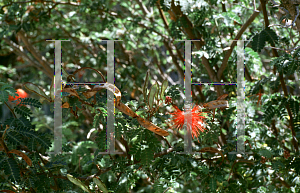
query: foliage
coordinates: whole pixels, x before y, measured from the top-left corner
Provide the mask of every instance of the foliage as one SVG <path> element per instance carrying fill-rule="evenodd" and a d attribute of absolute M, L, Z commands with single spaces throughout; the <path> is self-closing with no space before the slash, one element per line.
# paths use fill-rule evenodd
<path fill-rule="evenodd" d="M 27 1 L 5 0 L 0 3 L 0 146 L 0 192 L 183 192 L 300 192 L 300 166 L 299 151 L 300 129 L 300 95 L 299 78 L 300 74 L 299 19 L 295 11 L 300 6 L 291 1 L 282 1 L 280 5 L 273 1 L 259 1 L 265 5 L 253 7 L 253 1 L 177 0 L 94 1 L 90 0 L 66 1 Z M 203 110 L 194 114 L 205 114 L 205 129 L 192 141 L 193 153 L 185 155 L 185 139 L 182 131 L 172 128 L 172 112 L 176 112 L 174 106 L 178 107 L 178 114 L 184 109 L 185 48 L 184 39 L 192 40 L 192 83 L 210 83 L 192 86 L 193 103 Z M 236 40 L 245 40 L 245 149 L 248 154 L 236 155 L 236 136 L 237 90 L 234 84 L 237 80 L 237 61 Z M 54 81 L 54 43 L 45 39 L 68 39 L 72 41 L 62 41 L 62 82 L 73 82 L 69 85 L 62 84 L 62 154 L 54 154 L 54 109 Z M 123 154 L 108 153 L 106 125 L 108 113 L 106 92 L 112 92 L 116 95 L 115 112 L 115 150 Z M 115 79 L 114 85 L 107 83 L 107 51 L 106 40 L 117 40 L 114 45 Z M 226 109 L 204 108 L 228 93 Z M 18 103 L 11 103 L 9 96 L 15 97 L 17 88 L 23 87 L 30 96 L 18 99 Z M 79 83 L 97 82 L 103 85 L 75 85 Z M 212 85 L 216 82 L 229 82 L 233 85 Z"/>

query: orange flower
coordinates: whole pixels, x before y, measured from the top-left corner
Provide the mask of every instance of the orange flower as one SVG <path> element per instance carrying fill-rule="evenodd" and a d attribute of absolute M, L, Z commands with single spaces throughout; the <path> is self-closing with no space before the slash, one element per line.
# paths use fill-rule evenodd
<path fill-rule="evenodd" d="M 18 95 L 19 96 L 15 96 L 15 97 L 9 95 L 9 101 L 18 100 L 16 99 L 23 98 L 27 98 L 30 96 L 22 89 L 17 89 L 16 91 Z M 17 101 L 16 105 L 17 103 L 17 106 L 20 102 L 21 101 Z"/>
<path fill-rule="evenodd" d="M 192 127 L 191 125 L 192 130 L 192 134 L 193 140 L 196 136 L 197 139 L 201 131 L 202 132 L 207 129 L 205 128 L 204 128 L 202 124 L 205 122 L 205 117 L 200 115 L 202 115 L 202 113 L 200 108 L 198 105 L 194 105 L 191 112 L 192 114 Z M 181 111 L 177 106 L 173 104 L 174 109 L 175 107 L 175 112 L 170 113 L 172 116 L 172 120 L 173 124 L 172 127 L 178 129 L 182 129 L 182 128 L 184 124 L 184 111 Z"/>

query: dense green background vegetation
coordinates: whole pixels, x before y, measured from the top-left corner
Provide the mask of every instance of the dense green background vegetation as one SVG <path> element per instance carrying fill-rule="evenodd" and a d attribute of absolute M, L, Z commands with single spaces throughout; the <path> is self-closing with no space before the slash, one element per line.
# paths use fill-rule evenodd
<path fill-rule="evenodd" d="M 0 148 L 0 192 L 10 192 L 176 192 L 300 192 L 300 165 L 299 150 L 300 128 L 299 35 L 300 29 L 299 0 L 254 1 L 188 0 L 121 0 L 47 1 L 22 1 L 2 0 L 0 4 L 0 103 L 1 107 Z M 142 117 L 171 134 L 164 138 L 142 127 L 137 120 L 115 109 L 116 149 L 124 155 L 103 155 L 98 152 L 105 152 L 106 130 L 106 90 L 101 90 L 90 99 L 80 92 L 79 98 L 64 92 L 63 100 L 71 106 L 63 109 L 63 151 L 68 153 L 56 155 L 46 153 L 53 150 L 53 98 L 54 44 L 45 39 L 68 39 L 72 41 L 62 43 L 62 66 L 70 75 L 80 68 L 90 67 L 100 71 L 106 78 L 107 62 L 106 43 L 101 40 L 116 39 L 124 40 L 115 43 L 115 84 L 122 94 L 121 101 Z M 211 114 L 206 115 L 206 131 L 193 140 L 193 151 L 199 154 L 178 154 L 184 150 L 184 134 L 170 127 L 170 112 L 174 111 L 172 105 L 164 103 L 165 96 L 171 96 L 173 102 L 182 110 L 184 103 L 184 43 L 179 39 L 198 39 L 193 44 L 193 82 L 236 82 L 237 53 L 235 40 L 252 40 L 245 42 L 245 103 L 246 107 L 245 148 L 251 154 L 233 155 L 228 153 L 236 150 L 236 86 L 192 85 L 192 95 L 194 104 L 202 104 L 216 99 L 224 94 L 228 94 L 229 108 L 216 112 L 214 122 Z M 144 84 L 148 90 L 156 83 L 161 86 L 164 80 L 168 81 L 168 87 L 165 91 L 160 106 L 155 112 L 151 112 L 143 92 Z M 15 89 L 20 87 L 26 82 L 33 83 L 27 86 L 40 94 L 24 89 L 31 96 L 17 105 L 9 101 L 9 95 L 14 95 Z M 103 82 L 100 74 L 89 68 L 74 74 L 76 81 L 85 82 Z M 150 77 L 145 84 L 146 74 L 150 68 Z M 69 78 L 64 74 L 63 79 Z"/>

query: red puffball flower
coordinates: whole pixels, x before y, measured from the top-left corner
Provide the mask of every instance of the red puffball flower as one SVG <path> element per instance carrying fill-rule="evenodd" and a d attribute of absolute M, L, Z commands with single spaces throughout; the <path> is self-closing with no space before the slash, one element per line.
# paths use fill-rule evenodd
<path fill-rule="evenodd" d="M 16 91 L 19 96 L 14 96 L 16 97 L 10 96 L 9 97 L 9 101 L 18 100 L 16 99 L 23 98 L 27 98 L 30 96 L 22 89 L 17 89 Z M 17 105 L 21 102 L 17 101 Z"/>
<path fill-rule="evenodd" d="M 191 111 L 192 115 L 192 125 L 191 127 L 193 140 L 196 136 L 197 139 L 200 133 L 201 132 L 205 132 L 203 131 L 207 129 L 203 126 L 206 117 L 200 115 L 203 113 L 198 105 L 194 105 Z M 169 113 L 172 115 L 172 119 L 173 125 L 171 126 L 175 129 L 179 129 L 181 130 L 184 124 L 184 111 L 182 111 L 175 105 L 172 106 L 175 108 L 175 112 Z"/>

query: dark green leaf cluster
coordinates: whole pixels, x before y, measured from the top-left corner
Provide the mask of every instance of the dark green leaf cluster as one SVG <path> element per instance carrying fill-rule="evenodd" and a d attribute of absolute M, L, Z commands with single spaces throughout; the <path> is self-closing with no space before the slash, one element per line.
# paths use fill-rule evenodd
<path fill-rule="evenodd" d="M 43 105 L 37 100 L 32 98 L 23 98 L 21 99 L 20 100 L 19 106 L 20 105 L 28 105 L 33 106 L 37 108 L 39 108 Z"/>
<path fill-rule="evenodd" d="M 261 32 L 257 34 L 253 37 L 252 48 L 254 51 L 259 52 L 265 47 L 265 43 L 267 42 L 271 44 L 273 46 L 277 44 L 279 39 L 276 33 L 272 29 L 268 28 L 265 29 L 261 31 Z"/>
<path fill-rule="evenodd" d="M 263 17 L 264 11 L 259 14 L 253 11 L 253 1 L 181 0 L 95 1 L 91 0 L 77 1 L 15 1 L 5 0 L 0 3 L 0 82 L 0 116 L 4 110 L 11 111 L 11 118 L 5 118 L 0 124 L 0 192 L 12 191 L 17 192 L 116 192 L 120 193 L 135 192 L 219 192 L 298 192 L 300 187 L 299 153 L 293 140 L 299 143 L 300 138 L 299 91 L 299 60 L 300 54 L 297 25 L 289 28 L 274 27 L 261 30 L 267 18 L 271 25 L 283 19 L 293 19 L 291 15 L 281 11 L 270 2 L 266 4 L 267 17 Z M 92 67 L 107 75 L 107 40 L 123 40 L 114 43 L 115 73 L 115 84 L 122 93 L 121 101 L 129 107 L 137 114 L 170 133 L 168 137 L 162 137 L 142 127 L 136 119 L 115 110 L 115 150 L 125 154 L 107 154 L 107 97 L 104 89 L 89 99 L 81 95 L 81 87 L 77 90 L 80 100 L 66 92 L 62 94 L 63 102 L 68 102 L 70 108 L 63 108 L 62 143 L 63 154 L 53 155 L 51 146 L 55 144 L 53 134 L 53 101 L 42 106 L 38 100 L 29 98 L 9 103 L 9 95 L 15 97 L 15 89 L 8 82 L 18 85 L 24 82 L 31 82 L 42 87 L 48 94 L 53 75 L 54 51 L 53 42 L 45 42 L 45 39 L 69 39 L 71 42 L 62 42 L 62 67 L 69 73 L 83 67 Z M 184 43 L 177 40 L 201 40 L 192 42 L 193 82 L 213 82 L 216 78 L 221 82 L 236 82 L 236 70 L 237 54 L 231 40 L 253 36 L 252 41 L 245 49 L 247 55 L 245 72 L 246 82 L 250 87 L 245 99 L 245 149 L 248 154 L 234 155 L 237 146 L 236 131 L 236 116 L 237 110 L 235 104 L 237 94 L 236 85 L 223 85 L 219 87 L 211 85 L 192 85 L 193 103 L 203 104 L 217 99 L 221 92 L 229 94 L 227 99 L 231 108 L 222 111 L 215 109 L 215 120 L 209 119 L 213 116 L 208 112 L 205 126 L 207 130 L 192 141 L 193 154 L 182 154 L 185 149 L 185 139 L 182 130 L 176 131 L 169 127 L 171 106 L 161 101 L 166 95 L 171 96 L 173 104 L 183 110 L 184 100 L 184 85 L 178 84 L 183 82 L 184 76 L 185 48 Z M 103 78 L 84 70 L 84 74 L 77 73 L 75 78 L 82 82 L 97 82 Z M 279 56 L 273 59 L 272 48 L 266 48 L 267 43 L 277 51 Z M 283 89 L 286 84 L 289 97 L 284 97 Z M 147 69 L 151 74 L 151 79 L 146 76 Z M 208 148 L 219 149 L 217 153 Z M 12 54 L 14 61 L 8 59 Z"/>
<path fill-rule="evenodd" d="M 300 63 L 298 59 L 296 58 L 297 54 L 297 52 L 295 52 L 294 56 L 290 56 L 292 55 L 286 53 L 276 58 L 270 62 L 271 67 L 272 66 L 274 66 L 277 68 L 278 72 L 285 74 L 286 76 L 290 76 L 292 74 L 296 71 L 300 71 Z"/>

